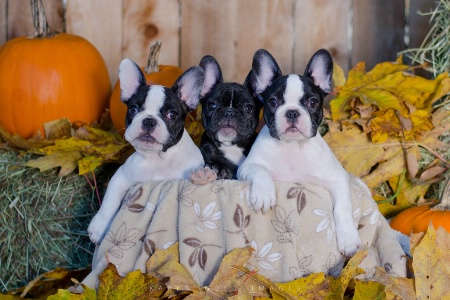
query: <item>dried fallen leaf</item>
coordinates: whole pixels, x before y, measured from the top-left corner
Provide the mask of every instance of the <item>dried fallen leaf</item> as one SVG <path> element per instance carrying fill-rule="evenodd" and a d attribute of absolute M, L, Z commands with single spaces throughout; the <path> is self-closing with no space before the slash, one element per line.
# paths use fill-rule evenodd
<path fill-rule="evenodd" d="M 420 242 L 418 246 L 414 248 L 413 265 L 415 279 L 416 299 L 440 299 L 450 296 L 450 287 L 448 283 L 450 280 L 450 272 L 449 268 L 445 266 L 448 262 L 450 257 L 450 248 L 448 248 L 450 241 L 450 234 L 441 227 L 436 231 L 430 222 L 430 225 L 425 235 Z"/>
<path fill-rule="evenodd" d="M 55 152 L 50 155 L 40 157 L 36 159 L 30 160 L 22 165 L 34 168 L 39 168 L 40 171 L 43 172 L 50 169 L 60 167 L 59 175 L 62 176 L 69 174 L 75 170 L 78 166 L 78 161 L 83 158 L 82 154 L 78 151 L 67 151 Z"/>
<path fill-rule="evenodd" d="M 95 300 L 97 299 L 97 295 L 95 290 L 88 287 L 83 284 L 82 285 L 84 291 L 82 294 L 78 294 L 72 293 L 67 289 L 59 289 L 57 293 L 54 295 L 49 296 L 47 299 L 50 300 Z"/>
<path fill-rule="evenodd" d="M 377 282 L 385 287 L 384 289 L 386 293 L 390 293 L 400 297 L 402 299 L 414 299 L 415 297 L 414 285 L 414 281 L 415 280 L 401 277 L 397 277 L 390 275 L 381 267 L 377 267 L 375 273 L 374 277 L 369 280 Z"/>
<path fill-rule="evenodd" d="M 324 299 L 328 294 L 328 289 L 330 284 L 324 273 L 315 273 L 305 277 L 301 278 L 285 283 L 280 283 L 276 284 L 280 291 L 282 291 L 294 297 L 292 299 Z M 274 294 L 274 299 L 280 299 L 280 296 L 276 297 Z"/>
<path fill-rule="evenodd" d="M 144 296 L 148 298 L 157 298 L 163 295 L 166 289 L 162 288 L 157 278 L 147 274 L 143 274 L 140 270 L 136 270 L 129 273 L 122 277 L 117 273 L 116 267 L 112 264 L 108 264 L 107 268 L 99 276 L 98 299 L 119 299 L 124 300 L 128 299 L 133 300 Z"/>
<path fill-rule="evenodd" d="M 355 283 L 355 290 L 353 298 L 353 300 L 379 299 L 386 299 L 385 287 L 384 285 L 377 282 L 371 281 L 362 281 L 356 280 Z"/>
<path fill-rule="evenodd" d="M 347 264 L 342 271 L 340 276 L 341 286 L 342 287 L 341 292 L 341 300 L 344 296 L 345 291 L 350 281 L 350 280 L 361 274 L 363 274 L 366 272 L 361 268 L 359 268 L 359 266 L 363 260 L 367 257 L 368 253 L 367 249 L 359 251 L 348 261 L 348 263 Z"/>

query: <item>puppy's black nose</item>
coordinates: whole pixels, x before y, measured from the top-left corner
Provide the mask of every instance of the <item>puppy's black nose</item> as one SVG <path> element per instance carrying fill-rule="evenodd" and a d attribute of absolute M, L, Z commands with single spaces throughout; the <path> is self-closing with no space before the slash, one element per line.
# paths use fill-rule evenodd
<path fill-rule="evenodd" d="M 234 110 L 230 109 L 227 109 L 225 112 L 225 116 L 226 118 L 230 118 L 234 117 L 235 113 L 234 115 Z"/>
<path fill-rule="evenodd" d="M 293 120 L 297 119 L 300 114 L 297 110 L 288 110 L 285 115 L 289 120 Z"/>
<path fill-rule="evenodd" d="M 153 118 L 145 118 L 142 122 L 142 129 L 145 130 L 150 130 L 154 128 L 157 124 L 157 121 Z"/>

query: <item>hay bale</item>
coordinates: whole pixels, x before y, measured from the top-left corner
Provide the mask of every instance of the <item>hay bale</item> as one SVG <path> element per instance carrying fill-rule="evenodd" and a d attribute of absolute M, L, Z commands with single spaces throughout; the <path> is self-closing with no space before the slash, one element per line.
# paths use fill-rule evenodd
<path fill-rule="evenodd" d="M 54 169 L 42 173 L 35 169 L 19 166 L 31 158 L 30 154 L 21 155 L 16 152 L 8 150 L 0 150 L 0 290 L 4 292 L 22 286 L 40 274 L 58 267 L 73 269 L 83 268 L 90 265 L 94 248 L 88 237 L 86 230 L 91 219 L 98 209 L 99 205 L 96 194 L 85 177 L 73 173 L 63 177 L 58 176 L 58 170 Z M 95 176 L 102 196 L 107 176 L 104 171 L 98 171 Z"/>

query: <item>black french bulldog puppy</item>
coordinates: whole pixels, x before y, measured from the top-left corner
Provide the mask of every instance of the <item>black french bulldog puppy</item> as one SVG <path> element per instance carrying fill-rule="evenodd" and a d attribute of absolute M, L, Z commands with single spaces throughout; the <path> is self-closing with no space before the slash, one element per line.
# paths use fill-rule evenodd
<path fill-rule="evenodd" d="M 202 58 L 200 62 L 200 66 L 203 70 L 205 75 L 204 85 L 200 95 L 200 100 L 202 107 L 202 121 L 205 131 L 202 137 L 200 147 L 201 152 L 205 161 L 205 166 L 210 168 L 217 173 L 217 179 L 236 179 L 236 173 L 238 168 L 246 157 L 257 135 L 256 130 L 259 120 L 259 115 L 262 105 L 258 100 L 254 98 L 250 90 L 244 85 L 237 83 L 224 83 L 220 66 L 214 57 L 207 55 Z"/>

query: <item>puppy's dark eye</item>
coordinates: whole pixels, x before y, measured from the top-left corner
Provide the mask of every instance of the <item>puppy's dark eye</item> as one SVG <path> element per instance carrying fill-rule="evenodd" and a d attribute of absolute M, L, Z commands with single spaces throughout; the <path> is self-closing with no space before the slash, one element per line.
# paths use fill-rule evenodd
<path fill-rule="evenodd" d="M 244 107 L 244 111 L 249 114 L 251 114 L 253 111 L 253 106 L 249 105 L 247 105 Z"/>
<path fill-rule="evenodd" d="M 271 97 L 270 99 L 269 97 L 268 103 L 270 107 L 274 108 L 278 106 L 278 101 L 275 97 Z"/>
<path fill-rule="evenodd" d="M 177 112 L 175 111 L 168 111 L 165 116 L 167 119 L 174 120 L 177 116 Z"/>
<path fill-rule="evenodd" d="M 207 107 L 209 111 L 210 110 L 211 111 L 216 109 L 217 108 L 217 104 L 213 102 L 209 103 L 208 103 Z"/>
<path fill-rule="evenodd" d="M 307 104 L 309 107 L 314 109 L 318 107 L 319 104 L 319 100 L 316 98 L 311 98 L 307 100 L 309 101 L 308 102 Z"/>
<path fill-rule="evenodd" d="M 133 115 L 138 113 L 139 111 L 139 109 L 137 105 L 131 105 L 128 109 L 129 113 Z"/>

